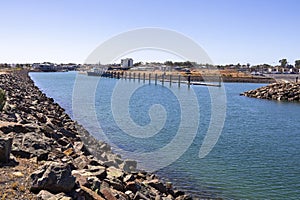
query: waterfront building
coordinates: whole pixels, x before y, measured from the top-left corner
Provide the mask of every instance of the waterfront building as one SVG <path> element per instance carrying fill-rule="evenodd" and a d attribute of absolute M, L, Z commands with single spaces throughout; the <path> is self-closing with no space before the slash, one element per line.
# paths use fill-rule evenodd
<path fill-rule="evenodd" d="M 133 66 L 133 59 L 131 58 L 124 58 L 126 59 L 121 59 L 121 67 L 124 68 L 129 68 Z"/>

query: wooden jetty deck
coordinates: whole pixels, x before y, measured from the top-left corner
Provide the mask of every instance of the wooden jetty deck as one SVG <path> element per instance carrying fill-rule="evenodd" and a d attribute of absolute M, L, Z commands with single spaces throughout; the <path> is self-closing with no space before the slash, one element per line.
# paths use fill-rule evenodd
<path fill-rule="evenodd" d="M 193 76 L 189 75 L 185 75 L 177 74 L 178 75 L 171 74 L 151 73 L 147 72 L 141 73 L 130 72 L 110 71 L 106 71 L 105 73 L 97 74 L 97 76 L 120 79 L 138 81 L 143 81 L 144 84 L 147 81 L 150 85 L 152 80 L 156 86 L 159 80 L 163 86 L 167 81 L 171 87 L 172 83 L 174 83 L 178 85 L 179 88 L 181 84 L 187 84 L 189 88 L 191 86 L 189 85 L 210 86 L 217 87 L 221 87 L 221 78 L 220 76 L 214 77 L 213 78 L 218 80 L 211 81 L 210 83 L 202 81 L 195 81 Z"/>

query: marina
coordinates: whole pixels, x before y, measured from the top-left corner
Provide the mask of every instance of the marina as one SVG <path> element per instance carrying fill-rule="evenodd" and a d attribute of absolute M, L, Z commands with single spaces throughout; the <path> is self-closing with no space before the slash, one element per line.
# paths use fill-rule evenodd
<path fill-rule="evenodd" d="M 193 143 L 183 156 L 179 160 L 157 172 L 161 176 L 172 182 L 180 188 L 199 197 L 205 198 L 242 199 L 282 199 L 287 198 L 296 200 L 299 196 L 298 190 L 299 180 L 300 154 L 299 150 L 300 138 L 298 133 L 300 128 L 298 123 L 299 115 L 299 103 L 290 103 L 271 101 L 240 96 L 239 93 L 267 85 L 254 83 L 224 83 L 227 99 L 227 113 L 226 122 L 219 141 L 209 155 L 203 159 L 199 159 L 198 153 L 209 124 L 211 113 L 210 96 L 207 87 L 198 87 L 191 84 L 191 90 L 187 90 L 176 87 L 170 88 L 186 93 L 184 99 L 189 99 L 188 91 L 195 91 L 199 101 L 200 125 Z M 143 84 L 143 78 L 140 82 L 126 79 L 100 78 L 96 93 L 95 107 L 99 121 L 103 130 L 110 139 L 110 143 L 128 151 L 152 151 L 161 148 L 171 140 L 176 132 L 180 118 L 177 113 L 181 113 L 176 98 L 169 91 L 170 87 L 157 87 L 152 79 L 151 84 Z M 149 123 L 148 111 L 152 104 L 161 104 L 168 114 L 166 126 L 161 132 L 153 137 L 143 139 L 133 137 L 120 130 L 114 120 L 111 108 L 111 98 L 115 86 L 118 81 L 125 88 L 136 85 L 140 87 L 131 98 L 130 112 L 133 120 L 140 125 Z M 73 86 L 77 73 L 70 72 L 66 73 L 32 73 L 31 77 L 44 92 L 65 108 L 68 113 L 72 114 L 72 98 Z M 85 127 L 89 127 L 90 132 L 96 134 L 100 131 L 95 124 L 90 124 L 89 118 L 85 117 L 84 121 L 80 121 Z M 77 74 L 87 82 L 96 80 L 96 77 Z M 181 88 L 189 88 L 184 83 Z"/>

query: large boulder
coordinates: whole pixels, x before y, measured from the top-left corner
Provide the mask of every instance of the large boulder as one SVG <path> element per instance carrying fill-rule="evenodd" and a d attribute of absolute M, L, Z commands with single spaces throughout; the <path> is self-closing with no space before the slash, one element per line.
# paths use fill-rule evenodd
<path fill-rule="evenodd" d="M 52 192 L 52 193 L 69 192 L 72 190 L 75 185 L 75 178 L 72 174 L 70 165 L 66 164 L 67 163 L 51 162 L 46 162 L 42 167 L 40 170 L 36 171 L 33 173 L 31 175 L 32 184 L 30 190 L 33 192 L 38 192 L 41 190 L 46 190 Z"/>
<path fill-rule="evenodd" d="M 45 137 L 44 135 L 39 132 L 30 132 L 26 133 L 20 133 L 15 136 L 14 142 L 12 148 L 12 154 L 15 156 L 25 158 L 37 157 L 39 161 L 40 160 L 47 160 L 49 154 L 54 146 L 55 146 L 53 141 L 49 138 Z"/>

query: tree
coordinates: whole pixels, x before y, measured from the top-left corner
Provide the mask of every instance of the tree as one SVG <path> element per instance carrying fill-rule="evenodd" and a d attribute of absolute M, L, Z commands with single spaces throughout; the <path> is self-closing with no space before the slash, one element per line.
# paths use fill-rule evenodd
<path fill-rule="evenodd" d="M 287 63 L 287 59 L 282 59 L 280 60 L 279 61 L 279 62 L 281 66 L 282 67 L 286 67 L 288 62 Z"/>
<path fill-rule="evenodd" d="M 300 60 L 296 60 L 295 63 L 295 67 L 299 69 L 300 69 Z"/>
<path fill-rule="evenodd" d="M 138 62 L 132 65 L 134 66 L 135 67 L 142 65 L 142 62 Z"/>
<path fill-rule="evenodd" d="M 172 61 L 165 61 L 164 64 L 169 66 L 173 66 L 174 65 Z"/>

